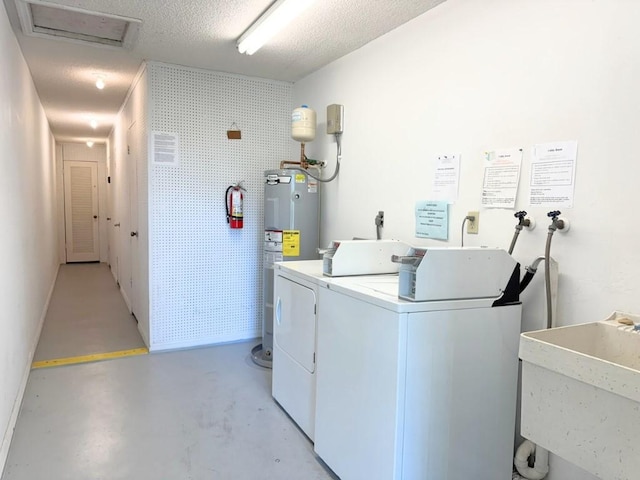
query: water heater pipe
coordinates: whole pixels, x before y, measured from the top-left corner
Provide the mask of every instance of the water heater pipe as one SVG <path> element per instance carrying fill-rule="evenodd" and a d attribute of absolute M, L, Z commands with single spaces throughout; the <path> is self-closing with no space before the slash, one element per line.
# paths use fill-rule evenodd
<path fill-rule="evenodd" d="M 301 171 L 306 173 L 312 178 L 320 182 L 327 183 L 333 181 L 338 175 L 340 168 L 340 161 L 342 157 L 341 150 L 341 134 L 339 133 L 334 134 L 336 139 L 337 147 L 336 162 L 336 166 L 333 174 L 328 178 L 323 178 L 314 175 L 308 171 L 301 168 L 292 167 L 291 169 Z M 285 163 L 293 163 L 291 162 L 282 162 Z"/>
<path fill-rule="evenodd" d="M 286 165 L 299 165 L 303 169 L 309 168 L 309 163 L 305 154 L 305 143 L 301 141 L 301 146 L 300 161 L 289 161 L 285 160 L 280 162 L 280 169 L 284 169 Z"/>

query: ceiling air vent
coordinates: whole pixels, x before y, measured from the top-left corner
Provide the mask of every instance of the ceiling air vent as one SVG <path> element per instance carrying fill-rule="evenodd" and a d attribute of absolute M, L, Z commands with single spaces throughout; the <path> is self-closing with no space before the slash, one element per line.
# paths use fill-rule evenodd
<path fill-rule="evenodd" d="M 38 37 L 59 39 L 96 45 L 130 49 L 137 38 L 141 22 L 140 20 L 103 13 L 89 11 L 77 8 L 34 0 L 15 0 L 16 5 L 22 28 L 24 34 Z"/>

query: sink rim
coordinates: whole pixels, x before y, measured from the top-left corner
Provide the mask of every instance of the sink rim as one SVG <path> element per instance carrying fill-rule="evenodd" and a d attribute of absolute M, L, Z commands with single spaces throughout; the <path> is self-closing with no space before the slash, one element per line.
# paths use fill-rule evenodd
<path fill-rule="evenodd" d="M 640 342 L 640 334 L 619 329 L 618 319 L 623 316 L 627 317 L 640 324 L 640 316 L 615 311 L 609 318 L 605 320 L 521 333 L 519 357 L 524 361 L 633 400 L 640 403 L 640 362 L 636 368 L 556 343 L 545 337 L 561 330 L 582 329 L 586 328 L 593 329 L 612 328 L 624 335 L 633 335 L 636 339 L 632 342 Z"/>

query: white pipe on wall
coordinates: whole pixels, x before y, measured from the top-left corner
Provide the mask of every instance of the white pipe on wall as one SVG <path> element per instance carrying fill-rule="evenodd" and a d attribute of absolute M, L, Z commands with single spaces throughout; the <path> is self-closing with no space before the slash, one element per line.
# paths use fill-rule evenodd
<path fill-rule="evenodd" d="M 529 440 L 525 440 L 518 448 L 515 455 L 514 464 L 522 477 L 529 480 L 541 480 L 546 477 L 549 471 L 548 456 L 548 450 L 539 447 Z M 531 455 L 535 455 L 535 462 L 533 468 L 529 467 L 528 460 Z"/>

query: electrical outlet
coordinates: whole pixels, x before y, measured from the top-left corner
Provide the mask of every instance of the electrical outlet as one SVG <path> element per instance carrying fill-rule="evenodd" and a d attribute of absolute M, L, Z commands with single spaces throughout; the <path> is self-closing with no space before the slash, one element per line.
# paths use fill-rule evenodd
<path fill-rule="evenodd" d="M 470 217 L 474 217 L 474 220 L 467 219 L 467 233 L 470 234 L 478 234 L 479 228 L 479 212 L 477 211 L 471 211 L 466 214 Z"/>

